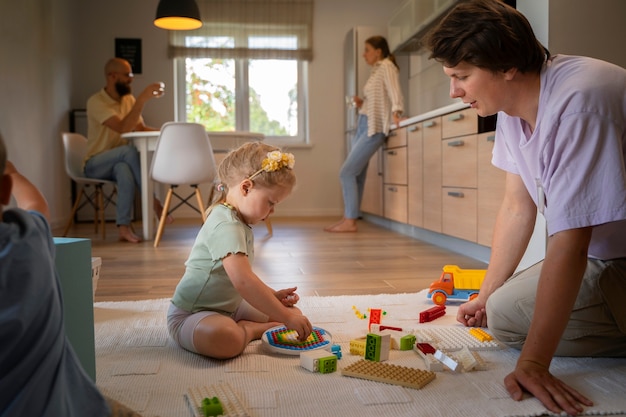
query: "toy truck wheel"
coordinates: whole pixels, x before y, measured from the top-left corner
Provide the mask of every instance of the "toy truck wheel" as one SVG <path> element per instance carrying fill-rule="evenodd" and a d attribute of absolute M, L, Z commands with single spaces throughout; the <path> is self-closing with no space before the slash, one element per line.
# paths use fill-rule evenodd
<path fill-rule="evenodd" d="M 472 300 L 473 300 L 478 297 L 478 293 L 472 293 L 469 297 L 470 302 Z"/>
<path fill-rule="evenodd" d="M 441 306 L 445 305 L 447 298 L 446 294 L 443 293 L 438 291 L 432 294 L 432 300 L 436 305 L 440 305 Z"/>

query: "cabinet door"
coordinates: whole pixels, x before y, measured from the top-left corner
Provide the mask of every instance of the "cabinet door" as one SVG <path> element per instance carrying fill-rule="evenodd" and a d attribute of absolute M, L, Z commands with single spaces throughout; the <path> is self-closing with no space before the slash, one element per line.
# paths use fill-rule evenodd
<path fill-rule="evenodd" d="M 477 240 L 477 189 L 470 189 L 447 187 L 443 187 L 443 210 L 442 229 L 443 233 L 473 242 Z"/>
<path fill-rule="evenodd" d="M 367 171 L 361 207 L 361 211 L 379 216 L 383 216 L 383 199 L 382 154 L 382 150 L 379 150 L 374 154 L 370 160 Z"/>
<path fill-rule="evenodd" d="M 414 226 L 423 227 L 423 134 L 422 136 L 423 129 L 422 124 L 417 124 L 407 127 L 407 142 L 408 156 L 407 160 L 408 180 L 408 223 Z"/>
<path fill-rule="evenodd" d="M 441 153 L 442 149 L 441 130 L 441 116 L 430 120 L 422 122 L 423 134 L 423 227 L 430 230 L 441 233 L 442 229 L 442 158 Z"/>
<path fill-rule="evenodd" d="M 442 140 L 442 158 L 443 162 L 442 185 L 456 187 L 473 188 L 477 188 L 477 135 L 468 135 Z"/>
<path fill-rule="evenodd" d="M 489 132 L 478 135 L 478 230 L 477 243 L 486 246 L 490 246 L 496 217 L 504 196 L 505 181 L 506 173 L 491 164 L 492 152 L 493 146 L 495 139 L 495 132 Z"/>
<path fill-rule="evenodd" d="M 407 186 L 405 185 L 385 184 L 383 193 L 384 195 L 384 217 L 401 223 L 407 223 L 408 204 L 407 203 Z"/>
<path fill-rule="evenodd" d="M 384 156 L 384 184 L 392 184 L 407 185 L 407 146 L 388 149 L 383 150 Z"/>
<path fill-rule="evenodd" d="M 469 108 L 464 110 L 459 111 L 443 116 L 442 133 L 442 138 L 448 138 L 465 135 L 478 133 L 478 115 L 474 109 Z"/>

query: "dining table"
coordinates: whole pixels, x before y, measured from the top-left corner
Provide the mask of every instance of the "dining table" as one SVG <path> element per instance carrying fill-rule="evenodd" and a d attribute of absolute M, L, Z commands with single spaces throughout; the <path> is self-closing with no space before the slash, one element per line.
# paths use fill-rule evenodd
<path fill-rule="evenodd" d="M 153 240 L 155 231 L 155 218 L 153 212 L 154 183 L 151 179 L 150 171 L 152 154 L 157 146 L 158 139 L 160 135 L 160 131 L 133 131 L 120 135 L 131 143 L 138 149 L 140 160 L 141 184 L 141 212 L 143 235 L 144 240 Z M 236 148 L 247 142 L 254 141 L 262 141 L 266 138 L 263 133 L 244 131 L 213 131 L 207 132 L 214 153 L 224 153 Z"/>

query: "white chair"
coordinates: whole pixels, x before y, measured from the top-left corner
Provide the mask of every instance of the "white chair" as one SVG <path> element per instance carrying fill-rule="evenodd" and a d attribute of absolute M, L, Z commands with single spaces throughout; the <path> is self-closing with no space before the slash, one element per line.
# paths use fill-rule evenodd
<path fill-rule="evenodd" d="M 74 202 L 70 217 L 62 236 L 66 236 L 73 222 L 77 210 L 87 204 L 91 205 L 94 209 L 94 213 L 95 233 L 98 233 L 99 221 L 101 224 L 102 239 L 105 239 L 105 220 L 104 213 L 105 207 L 109 204 L 114 204 L 113 199 L 116 193 L 116 189 L 115 182 L 107 180 L 99 179 L 87 178 L 84 173 L 83 168 L 83 163 L 87 150 L 87 140 L 82 134 L 65 132 L 62 135 L 65 158 L 65 168 L 67 175 L 78 185 L 78 194 Z M 108 195 L 102 190 L 105 184 L 113 184 L 113 191 Z M 89 187 L 93 187 L 93 192 L 89 191 Z"/>
<path fill-rule="evenodd" d="M 180 122 L 168 122 L 162 126 L 152 160 L 151 171 L 151 178 L 157 182 L 169 185 L 154 242 L 155 249 L 159 244 L 168 215 L 184 204 L 199 212 L 204 223 L 206 210 L 198 184 L 213 183 L 216 176 L 216 166 L 212 147 L 205 129 L 201 124 Z M 185 198 L 177 194 L 174 190 L 178 185 L 190 185 L 195 191 Z M 174 194 L 181 202 L 170 210 L 171 201 Z M 192 205 L 187 201 L 196 195 L 199 208 Z"/>

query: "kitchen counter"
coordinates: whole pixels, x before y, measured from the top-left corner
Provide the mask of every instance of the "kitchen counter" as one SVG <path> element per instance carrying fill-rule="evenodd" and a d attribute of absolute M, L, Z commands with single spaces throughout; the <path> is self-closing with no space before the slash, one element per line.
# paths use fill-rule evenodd
<path fill-rule="evenodd" d="M 438 108 L 434 110 L 415 116 L 400 121 L 399 125 L 392 124 L 392 129 L 409 125 L 420 122 L 424 120 L 454 112 L 455 111 L 462 110 L 470 107 L 469 105 L 460 101 L 450 105 Z"/>

